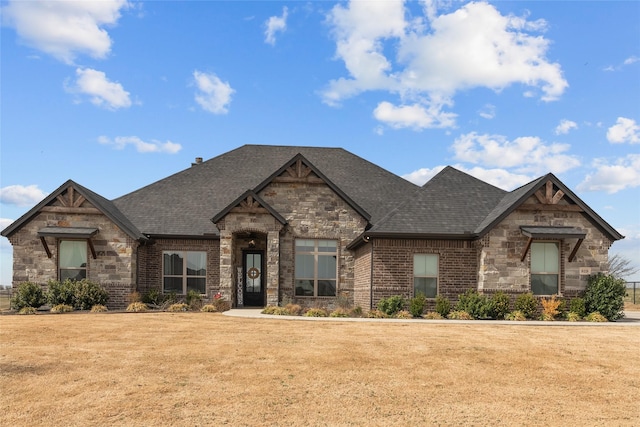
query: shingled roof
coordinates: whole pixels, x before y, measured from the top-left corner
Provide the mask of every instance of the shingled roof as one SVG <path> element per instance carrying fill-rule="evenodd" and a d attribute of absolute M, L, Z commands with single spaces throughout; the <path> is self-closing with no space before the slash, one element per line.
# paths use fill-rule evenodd
<path fill-rule="evenodd" d="M 329 148 L 286 146 L 246 145 L 196 165 L 114 200 L 114 204 L 144 233 L 151 236 L 216 236 L 220 233 L 210 219 L 248 190 L 254 190 L 299 154 L 305 158 L 350 200 L 367 213 L 372 224 L 379 220 L 419 187 L 392 173 L 341 148 Z"/>

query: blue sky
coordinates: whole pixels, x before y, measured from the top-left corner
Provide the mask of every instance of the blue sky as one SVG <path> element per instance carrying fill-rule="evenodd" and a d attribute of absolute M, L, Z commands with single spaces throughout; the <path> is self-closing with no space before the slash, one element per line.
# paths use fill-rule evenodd
<path fill-rule="evenodd" d="M 2 1 L 0 146 L 0 228 L 4 228 L 70 178 L 111 200 L 188 167 L 195 157 L 211 158 L 244 144 L 340 146 L 420 185 L 448 164 L 508 190 L 552 171 L 626 238 L 611 248 L 640 266 L 640 2 L 587 1 L 413 2 L 392 1 L 358 2 L 192 1 L 188 2 L 107 0 L 98 2 Z M 0 284 L 11 284 L 11 246 L 5 237 L 0 243 Z"/>

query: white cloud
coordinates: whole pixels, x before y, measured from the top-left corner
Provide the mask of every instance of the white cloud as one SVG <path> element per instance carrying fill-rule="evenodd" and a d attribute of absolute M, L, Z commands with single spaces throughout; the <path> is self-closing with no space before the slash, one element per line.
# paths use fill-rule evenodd
<path fill-rule="evenodd" d="M 577 186 L 578 191 L 605 191 L 610 194 L 618 192 L 627 188 L 632 188 L 640 186 L 640 154 L 630 154 L 625 157 L 617 159 L 613 164 L 604 159 L 595 159 L 593 165 L 597 172 L 587 175 L 584 181 Z"/>
<path fill-rule="evenodd" d="M 109 81 L 104 72 L 88 68 L 79 68 L 75 70 L 77 78 L 73 86 L 68 86 L 67 90 L 72 93 L 88 95 L 91 103 L 97 106 L 112 110 L 130 107 L 132 103 L 129 94 L 120 83 Z"/>
<path fill-rule="evenodd" d="M 78 54 L 86 54 L 96 58 L 105 58 L 110 51 L 112 42 L 107 32 L 103 27 L 115 25 L 120 17 L 121 10 L 128 8 L 130 4 L 125 0 L 75 1 L 36 1 L 10 0 L 6 6 L 2 7 L 3 23 L 14 28 L 23 43 L 48 54 L 70 65 Z"/>
<path fill-rule="evenodd" d="M 288 14 L 288 8 L 283 6 L 283 13 L 281 17 L 273 16 L 268 19 L 265 24 L 266 27 L 265 32 L 265 42 L 272 45 L 275 45 L 276 39 L 276 33 L 285 31 L 287 26 L 286 22 Z"/>
<path fill-rule="evenodd" d="M 193 75 L 198 91 L 195 96 L 196 102 L 206 111 L 216 114 L 226 114 L 228 111 L 228 107 L 231 100 L 231 95 L 236 91 L 230 87 L 229 82 L 222 82 L 214 73 L 206 73 L 195 70 Z"/>
<path fill-rule="evenodd" d="M 640 126 L 632 119 L 622 117 L 618 117 L 616 124 L 609 128 L 607 132 L 607 138 L 609 142 L 614 143 L 632 143 L 630 144 L 640 143 Z"/>
<path fill-rule="evenodd" d="M 640 61 L 640 57 L 634 55 L 625 59 L 620 65 L 616 66 L 610 65 L 604 68 L 604 71 L 619 71 L 623 69 L 625 67 L 633 64 L 639 61 Z"/>
<path fill-rule="evenodd" d="M 5 218 L 0 218 L 0 230 L 3 230 L 14 222 L 16 220 Z"/>
<path fill-rule="evenodd" d="M 381 102 L 374 111 L 374 117 L 378 120 L 394 128 L 412 128 L 417 130 L 425 128 L 439 128 L 450 127 L 454 125 L 456 115 L 452 113 L 447 113 L 433 106 L 424 106 L 419 104 L 395 106 L 388 102 Z"/>
<path fill-rule="evenodd" d="M 486 119 L 489 120 L 495 118 L 496 112 L 496 108 L 494 105 L 490 104 L 485 104 L 482 108 L 478 113 L 481 117 Z"/>
<path fill-rule="evenodd" d="M 543 20 L 532 21 L 511 15 L 504 16 L 492 5 L 485 3 L 468 3 L 452 13 L 438 15 L 433 2 L 425 5 L 426 16 L 405 20 L 404 0 L 377 2 L 351 1 L 348 6 L 336 5 L 327 16 L 336 40 L 336 57 L 344 62 L 349 77 L 332 80 L 322 93 L 323 101 L 330 105 L 337 105 L 343 100 L 365 91 L 382 90 L 399 96 L 401 105 L 421 104 L 424 110 L 434 111 L 452 105 L 455 94 L 462 90 L 478 87 L 484 87 L 499 91 L 513 84 L 521 84 L 542 92 L 538 95 L 545 101 L 557 100 L 568 86 L 559 64 L 548 61 L 546 57 L 549 41 L 540 35 L 547 25 Z M 397 127 L 423 128 L 425 123 L 423 115 L 416 115 L 416 123 L 408 124 L 403 115 Z M 432 121 L 433 126 L 440 126 L 440 121 Z M 393 58 L 388 54 L 390 50 L 396 54 Z"/>
<path fill-rule="evenodd" d="M 555 129 L 555 134 L 558 135 L 562 134 L 566 134 L 572 129 L 577 129 L 578 127 L 577 123 L 566 119 L 562 119 L 560 123 Z"/>
<path fill-rule="evenodd" d="M 514 168 L 516 173 L 533 173 L 538 174 L 550 172 L 561 173 L 580 165 L 580 161 L 574 156 L 564 153 L 571 147 L 567 144 L 560 144 L 556 143 L 546 144 L 537 137 L 519 137 L 511 141 L 500 135 L 479 134 L 473 132 L 459 136 L 452 145 L 455 159 L 465 162 L 500 168 Z"/>
<path fill-rule="evenodd" d="M 0 189 L 0 203 L 10 205 L 14 205 L 22 207 L 27 206 L 31 206 L 39 202 L 46 197 L 46 193 L 39 189 L 37 185 L 30 185 L 26 186 L 20 185 L 13 185 L 1 188 Z"/>
<path fill-rule="evenodd" d="M 640 61 L 640 57 L 635 56 L 631 56 L 623 61 L 623 64 L 626 65 L 630 65 L 636 62 Z"/>
<path fill-rule="evenodd" d="M 504 190 L 511 190 L 532 181 L 532 177 L 522 174 L 512 173 L 504 169 L 488 169 L 480 167 L 467 168 L 459 164 L 452 166 L 459 170 Z M 441 165 L 433 168 L 422 168 L 402 176 L 404 178 L 417 185 L 423 185 L 446 167 Z"/>
<path fill-rule="evenodd" d="M 165 153 L 174 154 L 180 151 L 182 147 L 180 144 L 169 141 L 163 143 L 159 141 L 153 140 L 150 142 L 146 142 L 135 136 L 122 136 L 111 139 L 105 136 L 100 136 L 97 141 L 101 144 L 113 146 L 115 149 L 122 150 L 128 145 L 134 146 L 139 153 Z"/>

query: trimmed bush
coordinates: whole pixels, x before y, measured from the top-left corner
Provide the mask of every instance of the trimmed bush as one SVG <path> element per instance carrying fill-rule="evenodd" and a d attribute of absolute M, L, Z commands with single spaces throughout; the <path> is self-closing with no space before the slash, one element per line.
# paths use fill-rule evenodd
<path fill-rule="evenodd" d="M 172 312 L 185 312 L 189 311 L 189 307 L 190 306 L 185 303 L 177 303 L 170 305 L 167 310 L 167 311 Z"/>
<path fill-rule="evenodd" d="M 45 296 L 40 285 L 30 282 L 24 282 L 19 285 L 14 292 L 11 302 L 11 306 L 16 310 L 20 310 L 27 307 L 31 307 L 35 309 L 45 304 L 46 300 Z"/>
<path fill-rule="evenodd" d="M 435 303 L 435 311 L 439 314 L 444 318 L 448 316 L 451 311 L 451 302 L 447 299 L 441 295 L 437 295 Z"/>
<path fill-rule="evenodd" d="M 51 309 L 51 313 L 58 314 L 73 312 L 74 310 L 73 306 L 65 304 L 60 304 L 53 306 Z"/>
<path fill-rule="evenodd" d="M 567 321 L 573 322 L 580 321 L 582 318 L 582 316 L 579 316 L 581 315 L 575 312 L 571 311 L 567 314 Z"/>
<path fill-rule="evenodd" d="M 309 308 L 304 314 L 305 317 L 328 317 L 329 314 L 325 309 L 321 308 Z"/>
<path fill-rule="evenodd" d="M 75 305 L 75 282 L 68 279 L 62 282 L 52 280 L 48 282 L 47 301 L 52 306 L 63 304 L 68 305 Z"/>
<path fill-rule="evenodd" d="M 377 305 L 377 309 L 382 312 L 389 316 L 393 316 L 405 307 L 405 301 L 403 297 L 399 295 L 395 295 L 387 298 L 383 298 L 379 301 Z"/>
<path fill-rule="evenodd" d="M 506 315 L 510 312 L 510 300 L 508 295 L 503 292 L 499 291 L 492 295 L 491 299 L 492 311 L 492 317 L 499 319 L 504 319 Z"/>
<path fill-rule="evenodd" d="M 328 315 L 331 317 L 344 318 L 349 317 L 349 310 L 341 307 L 338 307 Z"/>
<path fill-rule="evenodd" d="M 297 304 L 289 303 L 285 305 L 285 308 L 290 315 L 295 316 L 299 316 L 302 314 L 303 310 L 301 306 Z"/>
<path fill-rule="evenodd" d="M 19 316 L 20 315 L 34 315 L 37 313 L 37 309 L 33 307 L 27 306 L 22 308 L 18 311 Z"/>
<path fill-rule="evenodd" d="M 581 318 L 585 316 L 586 314 L 586 308 L 585 301 L 584 299 L 580 297 L 576 297 L 570 301 L 569 308 L 570 313 L 574 313 L 576 314 Z"/>
<path fill-rule="evenodd" d="M 82 310 L 89 310 L 95 305 L 105 305 L 109 298 L 107 291 L 99 285 L 93 282 L 86 280 L 83 280 L 75 282 L 75 301 L 74 308 Z"/>
<path fill-rule="evenodd" d="M 433 320 L 439 320 L 443 319 L 443 317 L 440 313 L 436 312 L 429 312 L 424 315 L 423 316 L 424 319 Z"/>
<path fill-rule="evenodd" d="M 608 322 L 607 318 L 600 313 L 598 312 L 592 312 L 586 316 L 584 320 L 588 321 L 589 322 Z"/>
<path fill-rule="evenodd" d="M 608 320 L 613 321 L 617 320 L 623 317 L 624 299 L 626 292 L 625 283 L 623 279 L 618 279 L 613 276 L 600 273 L 589 278 L 586 290 L 584 296 L 586 311 L 588 313 L 598 312 Z"/>
<path fill-rule="evenodd" d="M 416 316 L 411 315 L 413 314 L 406 310 L 401 310 L 397 312 L 394 317 L 400 319 L 412 319 Z"/>
<path fill-rule="evenodd" d="M 90 312 L 93 313 L 100 313 L 107 312 L 108 310 L 108 309 L 105 305 L 97 304 L 92 307 L 91 308 Z"/>
<path fill-rule="evenodd" d="M 199 310 L 202 312 L 217 312 L 217 308 L 212 304 L 206 304 Z"/>
<path fill-rule="evenodd" d="M 147 305 L 141 302 L 136 302 L 129 304 L 125 311 L 132 312 L 144 312 L 148 311 L 148 309 Z"/>
<path fill-rule="evenodd" d="M 389 318 L 390 316 L 383 312 L 379 310 L 371 310 L 367 312 L 367 318 Z"/>
<path fill-rule="evenodd" d="M 473 316 L 465 311 L 457 311 L 458 310 L 448 313 L 450 314 L 446 317 L 449 319 L 456 320 L 474 320 Z"/>
<path fill-rule="evenodd" d="M 537 312 L 538 305 L 538 301 L 532 293 L 519 294 L 515 301 L 515 310 L 520 312 L 528 319 L 533 319 Z"/>
<path fill-rule="evenodd" d="M 409 304 L 409 311 L 413 317 L 422 317 L 426 303 L 426 296 L 421 293 L 415 297 L 410 299 Z"/>
<path fill-rule="evenodd" d="M 464 294 L 460 295 L 458 303 L 456 306 L 456 311 L 463 311 L 469 314 L 475 319 L 485 319 L 492 318 L 493 312 L 491 300 L 488 299 L 486 295 L 482 295 L 474 290 L 467 290 Z"/>
<path fill-rule="evenodd" d="M 506 320 L 513 321 L 525 321 L 528 319 L 527 318 L 523 312 L 519 310 L 516 310 L 507 314 L 505 317 Z"/>

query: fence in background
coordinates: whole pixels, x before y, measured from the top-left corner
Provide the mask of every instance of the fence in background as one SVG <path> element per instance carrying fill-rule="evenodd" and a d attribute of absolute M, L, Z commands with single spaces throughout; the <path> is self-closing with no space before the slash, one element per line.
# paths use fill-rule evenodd
<path fill-rule="evenodd" d="M 625 300 L 634 304 L 638 304 L 640 301 L 640 282 L 626 282 L 627 294 L 627 296 Z"/>

